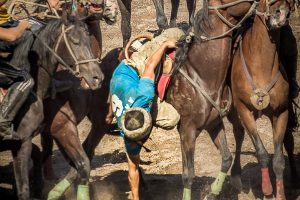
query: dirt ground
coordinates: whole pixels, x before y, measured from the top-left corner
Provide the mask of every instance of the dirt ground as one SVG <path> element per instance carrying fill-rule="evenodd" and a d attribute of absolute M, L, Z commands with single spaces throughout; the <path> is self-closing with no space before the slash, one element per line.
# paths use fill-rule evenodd
<path fill-rule="evenodd" d="M 174 200 L 181 199 L 182 191 L 181 171 L 182 173 L 181 152 L 179 138 L 179 133 L 175 130 L 167 131 L 155 128 L 151 135 L 151 139 L 145 144 L 152 152 L 142 151 L 141 155 L 143 168 L 148 189 L 144 194 L 145 199 L 162 200 Z M 92 168 L 90 181 L 91 191 L 91 196 L 96 200 L 117 200 L 130 199 L 130 190 L 127 179 L 127 162 L 122 139 L 119 137 L 106 135 L 98 146 L 92 164 Z M 192 199 L 203 199 L 208 190 L 209 186 L 213 181 L 220 169 L 221 163 L 221 156 L 210 139 L 207 133 L 203 132 L 197 139 L 196 143 L 195 160 L 195 176 L 193 186 Z M 242 171 L 243 191 L 240 193 L 231 186 L 229 178 L 226 181 L 219 199 L 226 200 L 243 200 L 264 199 L 261 190 L 261 183 L 260 168 L 255 155 L 255 150 L 248 136 L 247 135 L 242 148 Z M 133 36 L 148 30 L 156 30 L 155 11 L 151 0 L 143 0 L 142 3 L 138 0 L 133 0 L 133 9 L 132 24 Z M 10 152 L 2 152 L 0 155 L 0 199 L 13 199 L 12 194 L 12 166 Z M 122 39 L 120 29 L 120 14 L 119 19 L 116 25 L 109 26 L 102 22 L 101 24 L 103 35 L 104 55 L 111 49 L 122 45 Z M 273 148 L 271 126 L 269 121 L 264 117 L 258 121 L 259 131 L 266 148 L 272 157 L 273 152 Z M 56 175 L 60 179 L 65 175 L 69 167 L 57 148 L 55 148 L 53 158 Z M 293 188 L 289 182 L 291 176 L 289 172 L 288 163 L 286 158 L 285 183 L 287 200 L 300 200 L 300 190 Z M 232 126 L 225 120 L 228 145 L 234 157 L 235 145 L 232 132 Z M 295 132 L 295 155 L 297 166 L 300 166 L 300 139 L 299 132 Z M 89 132 L 90 128 L 89 120 L 85 120 L 79 125 L 80 137 L 83 140 Z M 188 17 L 185 2 L 182 0 L 179 11 L 178 22 L 187 21 Z M 300 22 L 294 13 L 292 24 L 299 46 L 300 44 Z M 65 195 L 64 199 L 76 199 L 76 190 L 72 187 Z M 44 196 L 54 185 L 56 181 L 46 181 L 44 187 Z M 169 17 L 170 14 L 170 2 L 167 0 L 165 9 Z M 39 145 L 39 136 L 33 141 Z M 274 185 L 275 179 L 272 173 L 272 182 Z M 198 0 L 198 8 L 201 6 Z M 295 101 L 300 102 L 299 98 Z"/>

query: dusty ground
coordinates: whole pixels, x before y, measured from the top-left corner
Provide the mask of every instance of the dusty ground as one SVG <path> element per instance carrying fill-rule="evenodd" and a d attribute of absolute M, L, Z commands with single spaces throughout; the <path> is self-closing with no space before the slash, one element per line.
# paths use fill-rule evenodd
<path fill-rule="evenodd" d="M 182 169 L 179 136 L 177 130 L 167 131 L 159 129 L 154 129 L 151 135 L 151 140 L 146 143 L 146 146 L 151 149 L 151 152 L 142 151 L 141 155 L 143 168 L 149 192 L 144 195 L 150 199 L 161 200 L 171 200 L 180 199 L 182 192 L 181 173 Z M 91 181 L 91 195 L 96 199 L 102 200 L 119 199 L 125 199 L 130 198 L 127 180 L 127 164 L 122 139 L 118 137 L 106 135 L 96 149 L 96 153 L 92 162 Z M 192 199 L 202 199 L 207 192 L 207 189 L 220 169 L 221 158 L 217 150 L 211 141 L 207 133 L 203 132 L 197 139 L 197 143 L 195 155 L 195 176 L 193 187 Z M 244 186 L 243 192 L 239 193 L 230 185 L 229 178 L 226 182 L 219 199 L 230 200 L 236 199 L 245 200 L 262 199 L 260 176 L 260 168 L 256 160 L 254 148 L 248 137 L 246 137 L 243 147 L 242 160 L 243 171 L 242 176 Z M 154 7 L 151 0 L 143 0 L 143 3 L 137 0 L 133 0 L 133 12 L 132 23 L 133 35 L 144 32 L 147 30 L 157 30 Z M 8 152 L 4 152 L 0 154 L 0 163 L 1 169 L 0 176 L 1 180 L 0 191 L 1 199 L 11 199 L 12 188 L 10 179 L 12 175 L 11 164 L 11 158 Z M 102 22 L 104 51 L 103 55 L 111 49 L 122 45 L 120 26 L 119 20 L 115 26 L 108 26 Z M 263 141 L 270 154 L 274 153 L 273 152 L 272 136 L 270 122 L 264 118 L 258 121 L 260 133 Z M 61 178 L 65 175 L 69 167 L 56 147 L 53 157 L 55 170 L 58 177 Z M 288 200 L 300 200 L 300 190 L 293 189 L 289 183 L 290 177 L 288 166 L 285 171 L 286 194 Z M 234 156 L 235 143 L 233 138 L 231 125 L 226 121 L 226 130 L 229 147 Z M 80 135 L 82 141 L 88 133 L 90 128 L 90 123 L 86 120 L 79 125 Z M 296 140 L 295 153 L 297 164 L 300 167 L 300 142 L 299 131 L 295 135 Z M 182 4 L 179 12 L 178 21 L 186 21 L 188 17 L 184 1 Z M 295 33 L 298 37 L 298 44 L 300 44 L 300 22 L 296 17 L 292 23 Z M 76 191 L 72 187 L 66 194 L 65 199 L 75 199 Z M 44 193 L 46 194 L 55 183 L 46 181 Z M 166 6 L 167 14 L 169 15 L 170 6 L 168 1 Z M 39 143 L 39 138 L 36 138 L 34 142 Z"/>

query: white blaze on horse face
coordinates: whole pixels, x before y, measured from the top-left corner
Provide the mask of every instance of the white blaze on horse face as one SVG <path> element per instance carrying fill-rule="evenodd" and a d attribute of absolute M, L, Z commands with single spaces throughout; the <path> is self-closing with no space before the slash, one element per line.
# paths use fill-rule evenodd
<path fill-rule="evenodd" d="M 120 117 L 122 114 L 123 110 L 123 106 L 122 102 L 118 97 L 117 95 L 113 94 L 112 97 L 112 109 L 115 114 L 116 117 Z"/>

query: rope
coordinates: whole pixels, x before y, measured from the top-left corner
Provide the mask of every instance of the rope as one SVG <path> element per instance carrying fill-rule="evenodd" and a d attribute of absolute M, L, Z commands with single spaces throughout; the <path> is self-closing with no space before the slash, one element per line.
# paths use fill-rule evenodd
<path fill-rule="evenodd" d="M 72 68 L 66 63 L 64 61 L 52 48 L 48 46 L 49 45 L 45 43 L 35 32 L 30 29 L 29 30 L 34 36 L 35 37 L 39 40 L 40 40 L 41 43 L 55 56 L 59 63 L 60 63 L 68 70 L 73 74 L 76 75 L 76 74 Z"/>
<path fill-rule="evenodd" d="M 240 3 L 247 2 L 253 2 L 253 3 L 248 11 L 242 19 L 235 25 L 227 31 L 220 35 L 211 37 L 207 37 L 203 35 L 199 36 L 202 41 L 208 41 L 217 39 L 222 38 L 228 34 L 241 26 L 244 21 L 248 19 L 253 13 L 253 12 L 256 8 L 259 2 L 258 2 L 251 0 L 239 0 L 239 1 L 226 4 L 214 7 L 209 7 L 210 10 L 214 10 L 218 13 L 217 14 L 222 21 L 230 27 L 234 24 L 232 24 L 223 16 L 219 13 L 218 9 L 222 9 L 230 7 Z M 219 16 L 221 15 L 222 17 Z"/>
<path fill-rule="evenodd" d="M 215 108 L 219 113 L 221 118 L 222 118 L 227 115 L 227 114 L 229 110 L 230 106 L 226 106 L 226 108 L 222 109 L 207 93 L 204 89 L 200 87 L 200 85 L 195 82 L 182 68 L 179 68 L 178 71 L 200 92 Z M 229 93 L 229 99 L 230 105 L 232 100 L 230 91 Z"/>

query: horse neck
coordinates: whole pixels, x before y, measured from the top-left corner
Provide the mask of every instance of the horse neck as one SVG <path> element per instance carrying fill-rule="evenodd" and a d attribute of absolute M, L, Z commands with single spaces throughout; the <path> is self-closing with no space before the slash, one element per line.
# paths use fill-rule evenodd
<path fill-rule="evenodd" d="M 248 67 L 251 74 L 261 80 L 266 80 L 266 75 L 269 74 L 273 77 L 277 72 L 279 67 L 278 60 L 278 54 L 277 49 L 279 44 L 280 30 L 269 31 L 264 21 L 260 16 L 256 16 L 253 23 L 252 27 L 246 33 L 243 39 L 243 51 L 246 62 Z"/>
<path fill-rule="evenodd" d="M 225 81 L 230 62 L 231 56 L 231 50 L 232 36 L 230 32 L 228 35 L 222 38 L 194 44 L 189 52 L 188 57 L 188 63 L 190 63 L 191 67 L 190 71 L 195 71 L 200 80 L 202 86 L 212 91 L 221 90 L 224 86 Z M 207 37 L 211 37 L 220 35 L 229 30 L 229 27 L 221 21 L 221 20 L 214 11 L 210 11 L 209 18 L 211 26 L 204 25 L 204 32 Z M 228 17 L 224 10 L 223 12 L 223 16 Z M 204 34 L 200 32 L 195 34 L 197 35 Z"/>
<path fill-rule="evenodd" d="M 53 75 L 57 69 L 58 63 L 57 59 L 54 56 L 42 43 L 39 39 L 36 39 L 34 44 L 31 50 L 39 54 L 38 57 L 39 60 L 35 63 L 31 64 L 34 66 L 31 66 L 37 70 L 33 73 L 35 77 L 34 76 L 35 82 L 35 89 L 38 97 L 42 99 L 45 97 L 48 91 L 52 78 Z M 54 24 L 53 27 L 57 27 L 51 31 L 46 29 L 48 28 L 46 27 L 40 31 L 39 36 L 46 40 L 44 40 L 50 48 L 54 49 L 56 42 L 58 38 L 61 33 L 61 31 L 55 31 L 57 30 L 61 30 L 61 23 L 57 21 L 57 24 Z"/>

